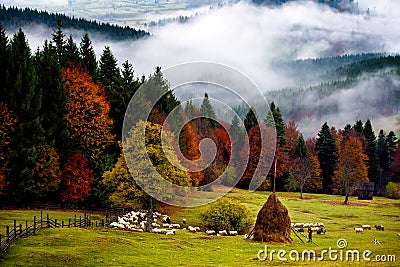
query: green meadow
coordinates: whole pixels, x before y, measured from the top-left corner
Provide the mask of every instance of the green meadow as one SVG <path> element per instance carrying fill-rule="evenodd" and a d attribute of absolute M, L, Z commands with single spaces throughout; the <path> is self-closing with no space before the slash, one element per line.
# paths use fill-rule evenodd
<path fill-rule="evenodd" d="M 208 236 L 203 233 L 191 233 L 179 229 L 174 236 L 169 236 L 145 233 L 139 233 L 101 228 L 80 229 L 72 228 L 43 229 L 38 232 L 36 236 L 19 240 L 12 244 L 6 254 L 0 260 L 0 266 L 316 266 L 342 266 L 346 265 L 367 266 L 399 266 L 400 258 L 400 226 L 400 201 L 377 197 L 370 201 L 361 201 L 352 196 L 349 206 L 341 205 L 344 197 L 327 195 L 306 194 L 303 200 L 298 199 L 298 193 L 276 193 L 282 202 L 288 209 L 292 222 L 323 222 L 327 230 L 325 235 L 312 235 L 316 244 L 308 243 L 303 236 L 304 243 L 292 233 L 293 242 L 289 245 L 267 244 L 245 239 L 243 235 L 231 237 Z M 251 210 L 255 222 L 257 214 L 268 197 L 269 192 L 251 192 L 235 189 L 224 197 L 240 200 Z M 173 222 L 179 223 L 186 217 L 188 225 L 203 227 L 200 215 L 206 206 L 194 208 L 180 208 L 163 206 L 159 208 L 171 216 Z M 13 226 L 13 220 L 23 223 L 27 220 L 33 221 L 33 216 L 40 217 L 40 211 L 29 211 L 5 210 L 0 212 L 0 233 L 4 234 L 6 225 Z M 62 221 L 71 218 L 78 212 L 49 211 L 49 217 Z M 355 233 L 354 228 L 366 223 L 372 226 L 372 230 L 366 230 L 362 233 Z M 353 261 L 351 255 L 346 262 L 346 253 L 357 250 L 360 254 L 360 261 Z M 257 255 L 260 251 L 264 251 L 267 245 L 268 257 L 264 262 L 259 260 Z M 309 260 L 306 252 L 304 262 L 302 256 L 304 251 L 315 251 L 316 259 Z M 348 245 L 340 250 L 336 243 L 340 239 L 345 239 Z M 373 226 L 378 224 L 385 226 L 385 231 L 377 231 Z M 281 255 L 286 261 L 279 260 L 277 254 L 279 250 L 284 250 Z M 103 219 L 100 214 L 92 214 L 91 219 Z M 330 259 L 328 253 L 329 249 L 338 251 L 332 253 Z M 367 250 L 366 261 L 362 254 Z M 385 259 L 385 262 L 377 262 L 376 259 Z M 374 239 L 378 240 L 381 244 L 375 244 Z M 296 259 L 296 250 L 299 255 L 299 260 Z M 266 253 L 262 252 L 259 256 L 264 257 Z"/>

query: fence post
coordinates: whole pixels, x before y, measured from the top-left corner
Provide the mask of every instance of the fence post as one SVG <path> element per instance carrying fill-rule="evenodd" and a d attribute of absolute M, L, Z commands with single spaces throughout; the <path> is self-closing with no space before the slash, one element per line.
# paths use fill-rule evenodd
<path fill-rule="evenodd" d="M 79 216 L 79 227 L 82 228 L 82 223 L 81 216 Z"/>
<path fill-rule="evenodd" d="M 84 227 L 87 227 L 86 212 L 84 215 Z"/>
<path fill-rule="evenodd" d="M 33 231 L 34 236 L 36 233 L 36 216 L 34 216 L 34 220 Z"/>
<path fill-rule="evenodd" d="M 76 227 L 76 213 L 74 216 L 74 227 Z"/>
<path fill-rule="evenodd" d="M 64 228 L 64 221 L 62 219 L 62 228 Z"/>
<path fill-rule="evenodd" d="M 51 228 L 50 227 L 49 215 L 47 213 L 46 219 L 47 217 L 47 228 Z"/>
<path fill-rule="evenodd" d="M 28 237 L 28 222 L 26 219 L 26 237 Z"/>
<path fill-rule="evenodd" d="M 16 228 L 17 228 L 16 224 L 16 220 L 14 218 L 14 232 L 15 236 L 17 236 L 17 232 Z"/>

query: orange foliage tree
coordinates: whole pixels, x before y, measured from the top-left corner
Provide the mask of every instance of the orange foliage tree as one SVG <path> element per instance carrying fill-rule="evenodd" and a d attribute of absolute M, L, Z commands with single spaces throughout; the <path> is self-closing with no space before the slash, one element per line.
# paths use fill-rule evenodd
<path fill-rule="evenodd" d="M 362 142 L 355 136 L 351 136 L 347 137 L 338 137 L 339 142 L 338 151 L 338 164 L 337 169 L 335 173 L 334 181 L 335 191 L 344 193 L 345 197 L 344 203 L 348 205 L 348 199 L 349 195 L 353 194 L 356 189 L 358 182 L 368 182 L 368 170 L 367 165 L 368 157 L 365 153 L 363 149 Z"/>
<path fill-rule="evenodd" d="M 93 171 L 88 167 L 88 162 L 86 158 L 80 153 L 76 153 L 68 157 L 67 161 L 62 171 L 61 176 L 61 200 L 64 202 L 75 202 L 84 201 L 88 197 L 90 189 L 94 179 Z"/>
<path fill-rule="evenodd" d="M 98 156 L 99 152 L 106 147 L 113 141 L 114 137 L 111 132 L 113 121 L 109 117 L 110 106 L 106 97 L 106 93 L 104 87 L 92 81 L 92 79 L 89 74 L 73 66 L 63 70 L 62 75 L 63 87 L 66 93 L 67 97 L 64 119 L 66 132 L 74 148 L 85 152 L 90 156 Z"/>

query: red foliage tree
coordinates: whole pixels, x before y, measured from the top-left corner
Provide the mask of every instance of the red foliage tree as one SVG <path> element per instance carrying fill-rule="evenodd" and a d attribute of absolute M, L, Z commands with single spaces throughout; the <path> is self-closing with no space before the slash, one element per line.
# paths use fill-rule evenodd
<path fill-rule="evenodd" d="M 5 180 L 7 176 L 7 167 L 8 163 L 7 154 L 7 150 L 8 146 L 12 140 L 12 134 L 14 131 L 17 120 L 13 112 L 10 111 L 7 106 L 4 102 L 0 102 L 0 192 L 7 184 Z"/>
<path fill-rule="evenodd" d="M 93 182 L 94 177 L 93 172 L 88 166 L 88 162 L 84 156 L 80 153 L 76 153 L 69 157 L 62 171 L 61 178 L 61 200 L 64 202 L 75 202 L 84 201 L 88 197 L 91 186 Z"/>

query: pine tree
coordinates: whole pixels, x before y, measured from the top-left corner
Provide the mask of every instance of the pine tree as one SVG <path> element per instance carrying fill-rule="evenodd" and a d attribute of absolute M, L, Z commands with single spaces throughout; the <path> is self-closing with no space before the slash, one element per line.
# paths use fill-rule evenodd
<path fill-rule="evenodd" d="M 55 147 L 58 148 L 63 144 L 63 130 L 62 119 L 64 111 L 64 106 L 66 98 L 61 82 L 61 70 L 59 62 L 59 57 L 57 54 L 57 49 L 52 44 L 45 41 L 42 51 L 37 51 L 35 58 L 35 64 L 37 76 L 38 77 L 37 90 L 41 91 L 43 95 L 43 103 L 47 103 L 41 106 L 40 113 L 43 127 L 46 134 L 46 139 L 48 143 L 53 144 L 55 143 Z"/>
<path fill-rule="evenodd" d="M 5 97 L 8 95 L 7 82 L 7 71 L 9 64 L 9 46 L 8 39 L 6 33 L 0 22 L 0 94 L 2 101 L 8 101 L 8 98 Z"/>
<path fill-rule="evenodd" d="M 112 53 L 110 47 L 106 45 L 100 57 L 99 64 L 98 75 L 98 79 L 105 87 L 109 95 L 112 97 L 114 88 L 117 87 L 120 78 L 118 66 L 117 68 L 117 60 Z"/>
<path fill-rule="evenodd" d="M 52 41 L 54 42 L 56 49 L 56 54 L 58 59 L 58 63 L 62 66 L 65 66 L 66 62 L 65 55 L 65 35 L 62 31 L 62 22 L 61 18 L 58 18 L 57 20 L 57 24 L 58 28 L 52 34 Z"/>
<path fill-rule="evenodd" d="M 37 195 L 34 189 L 28 184 L 35 179 L 34 168 L 37 162 L 35 151 L 35 147 L 44 141 L 44 131 L 41 123 L 40 112 L 42 101 L 42 92 L 40 88 L 36 88 L 37 82 L 37 78 L 30 49 L 24 33 L 20 29 L 13 37 L 10 44 L 10 55 L 12 59 L 8 68 L 9 108 L 15 112 L 17 117 L 18 122 L 16 128 L 15 136 L 12 143 L 11 148 L 13 152 L 13 158 L 11 159 L 12 171 L 10 175 L 13 179 L 9 187 L 10 192 L 14 194 L 15 199 L 24 201 L 27 200 L 32 201 L 32 197 Z"/>
<path fill-rule="evenodd" d="M 258 121 L 256 112 L 254 108 L 250 108 L 246 115 L 245 120 L 244 118 L 244 123 L 246 131 L 248 132 L 254 127 L 258 125 Z"/>
<path fill-rule="evenodd" d="M 184 110 L 185 113 L 188 118 L 190 119 L 194 118 L 195 114 L 195 109 L 194 107 L 191 99 L 189 99 L 186 104 Z"/>
<path fill-rule="evenodd" d="M 364 126 L 364 130 L 363 133 L 367 141 L 366 152 L 366 153 L 368 157 L 368 176 L 371 182 L 375 182 L 375 191 L 379 190 L 381 186 L 379 182 L 379 177 L 380 173 L 379 168 L 379 164 L 378 149 L 377 144 L 376 137 L 371 124 L 370 120 L 367 120 Z"/>
<path fill-rule="evenodd" d="M 336 145 L 335 140 L 332 135 L 330 130 L 328 124 L 325 122 L 318 134 L 316 141 L 316 146 L 315 148 L 318 154 L 318 158 L 321 166 L 323 182 L 323 189 L 325 193 L 332 193 L 332 179 L 337 163 L 337 149 Z"/>
<path fill-rule="evenodd" d="M 72 35 L 70 35 L 66 42 L 65 49 L 65 59 L 66 63 L 70 63 L 75 65 L 80 64 L 81 60 L 78 47 L 77 46 L 72 37 Z"/>
<path fill-rule="evenodd" d="M 200 108 L 201 116 L 203 116 L 207 122 L 209 127 L 212 129 L 216 128 L 217 127 L 216 116 L 215 112 L 212 106 L 209 101 L 208 95 L 209 94 L 205 93 L 203 101 Z"/>
<path fill-rule="evenodd" d="M 285 147 L 286 141 L 286 133 L 285 135 L 286 130 L 286 126 L 283 120 L 282 115 L 279 108 L 280 107 L 276 107 L 274 102 L 272 102 L 270 106 L 270 108 L 276 129 L 276 133 L 279 143 L 282 146 L 280 147 Z M 266 121 L 267 125 L 269 124 L 267 123 L 268 117 L 267 116 Z"/>
<path fill-rule="evenodd" d="M 111 109 L 110 112 L 110 116 L 114 121 L 114 131 L 119 141 L 123 133 L 122 132 L 123 122 L 127 108 L 131 99 L 141 85 L 138 79 L 135 79 L 134 74 L 133 66 L 129 61 L 125 61 L 122 65 L 121 75 L 122 75 L 120 83 L 118 89 L 113 91 L 113 96 L 110 100 Z"/>
<path fill-rule="evenodd" d="M 94 80 L 97 76 L 97 65 L 96 56 L 90 39 L 88 33 L 84 33 L 84 34 L 81 40 L 80 47 L 80 54 L 81 60 L 80 64 L 82 68 L 86 70 L 93 78 Z"/>

